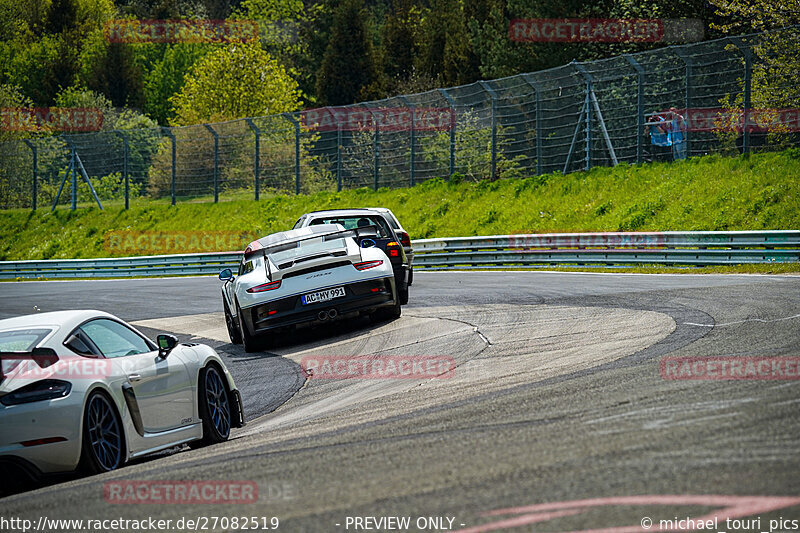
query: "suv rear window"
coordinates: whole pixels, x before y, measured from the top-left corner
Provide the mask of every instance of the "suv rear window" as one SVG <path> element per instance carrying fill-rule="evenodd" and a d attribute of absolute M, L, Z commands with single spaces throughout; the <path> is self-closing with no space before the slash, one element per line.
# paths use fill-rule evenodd
<path fill-rule="evenodd" d="M 313 219 L 310 225 L 327 224 L 339 224 L 346 229 L 353 229 L 364 226 L 376 226 L 378 230 L 378 237 L 383 239 L 394 238 L 390 229 L 387 223 L 383 217 L 378 215 L 366 215 L 362 216 L 337 216 L 322 218 L 317 218 Z"/>

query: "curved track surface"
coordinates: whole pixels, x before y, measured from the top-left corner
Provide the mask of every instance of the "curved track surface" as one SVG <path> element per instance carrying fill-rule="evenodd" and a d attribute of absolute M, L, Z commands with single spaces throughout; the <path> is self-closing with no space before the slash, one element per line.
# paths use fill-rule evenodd
<path fill-rule="evenodd" d="M 167 331 L 214 346 L 225 359 L 243 393 L 250 423 L 225 444 L 199 450 L 179 452 L 134 464 L 112 474 L 71 480 L 0 500 L 0 515 L 31 518 L 171 518 L 207 516 L 278 516 L 284 531 L 354 531 L 353 517 L 410 516 L 410 531 L 444 529 L 418 527 L 417 517 L 443 517 L 446 528 L 473 531 L 511 530 L 564 531 L 611 528 L 615 531 L 637 531 L 642 517 L 665 518 L 693 516 L 737 506 L 736 496 L 752 496 L 741 504 L 763 520 L 760 529 L 767 532 L 769 518 L 800 519 L 800 416 L 800 383 L 796 380 L 754 381 L 678 381 L 662 379 L 658 367 L 663 356 L 800 356 L 800 276 L 761 276 L 633 275 L 531 272 L 416 273 L 411 302 L 399 320 L 372 326 L 366 319 L 340 322 L 277 341 L 264 353 L 247 354 L 226 340 L 217 279 L 205 278 L 154 280 L 0 283 L 0 318 L 42 310 L 97 308 L 117 314 L 150 334 Z M 104 501 L 103 483 L 116 480 L 224 480 L 249 480 L 259 484 L 259 501 L 245 505 L 116 505 Z M 307 379 L 298 364 L 304 357 L 357 356 L 375 360 L 413 356 L 449 357 L 457 364 L 452 376 L 440 379 L 348 380 Z"/>

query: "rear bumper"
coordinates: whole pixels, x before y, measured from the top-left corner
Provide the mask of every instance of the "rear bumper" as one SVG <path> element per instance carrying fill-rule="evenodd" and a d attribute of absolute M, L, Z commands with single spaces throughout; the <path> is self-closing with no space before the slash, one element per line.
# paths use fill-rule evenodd
<path fill-rule="evenodd" d="M 302 304 L 301 295 L 296 295 L 241 310 L 246 327 L 253 335 L 290 326 L 302 326 L 322 322 L 319 317 L 320 312 L 335 310 L 336 318 L 344 318 L 359 313 L 372 311 L 378 308 L 395 305 L 395 277 L 385 277 L 341 285 L 345 288 L 345 296 L 328 301 L 309 304 Z"/>

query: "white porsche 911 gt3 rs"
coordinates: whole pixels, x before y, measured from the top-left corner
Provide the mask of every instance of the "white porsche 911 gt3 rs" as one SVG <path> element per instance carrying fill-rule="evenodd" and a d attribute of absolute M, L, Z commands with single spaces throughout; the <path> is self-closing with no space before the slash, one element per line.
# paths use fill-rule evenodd
<path fill-rule="evenodd" d="M 231 428 L 244 425 L 241 397 L 224 363 L 211 347 L 200 344 L 179 344 L 173 335 L 159 335 L 156 344 L 129 325 L 112 315 L 99 311 L 80 310 L 40 313 L 0 321 L 0 471 L 22 471 L 37 477 L 41 474 L 81 469 L 93 473 L 117 469 L 128 460 L 185 443 L 196 445 L 216 443 L 228 439 Z"/>
<path fill-rule="evenodd" d="M 391 263 L 382 250 L 374 245 L 378 233 L 373 225 L 346 230 L 337 224 L 320 224 L 299 229 L 276 233 L 250 243 L 244 252 L 236 275 L 229 269 L 222 270 L 219 277 L 225 282 L 222 288 L 224 313 L 230 338 L 234 344 L 242 343 L 248 352 L 257 350 L 267 331 L 313 324 L 359 314 L 368 314 L 379 319 L 398 318 L 402 311 Z"/>

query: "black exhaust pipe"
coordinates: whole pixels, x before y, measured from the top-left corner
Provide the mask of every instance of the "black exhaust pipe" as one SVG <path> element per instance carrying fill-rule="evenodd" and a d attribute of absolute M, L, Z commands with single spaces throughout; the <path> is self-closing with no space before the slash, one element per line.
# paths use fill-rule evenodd
<path fill-rule="evenodd" d="M 324 321 L 327 320 L 328 316 L 328 314 L 324 311 L 320 311 L 318 314 L 318 318 L 320 321 Z"/>
<path fill-rule="evenodd" d="M 338 311 L 334 308 L 331 308 L 327 313 L 329 319 L 334 319 L 338 315 Z"/>

